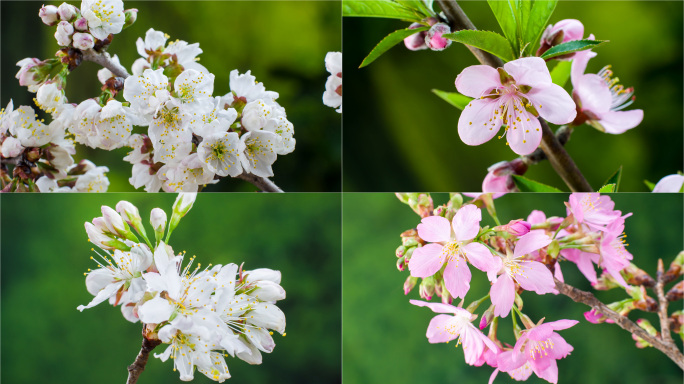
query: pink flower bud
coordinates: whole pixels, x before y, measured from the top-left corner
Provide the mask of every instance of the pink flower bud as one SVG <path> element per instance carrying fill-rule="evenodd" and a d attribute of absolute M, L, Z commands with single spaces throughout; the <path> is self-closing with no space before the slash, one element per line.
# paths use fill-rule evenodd
<path fill-rule="evenodd" d="M 450 27 L 444 23 L 435 23 L 427 33 L 425 38 L 425 42 L 428 48 L 434 51 L 441 51 L 445 49 L 452 44 L 451 40 L 442 37 L 443 34 L 451 33 Z"/>
<path fill-rule="evenodd" d="M 71 37 L 74 32 L 74 28 L 69 22 L 65 21 L 61 21 L 58 25 L 54 36 L 60 46 L 69 46 L 71 42 Z"/>
<path fill-rule="evenodd" d="M 584 32 L 583 24 L 579 21 L 574 19 L 565 19 L 553 25 L 548 26 L 542 35 L 540 46 L 537 52 L 537 56 L 541 56 L 545 52 L 552 47 L 567 42 L 582 39 Z M 574 56 L 574 52 L 572 54 L 560 56 L 561 59 L 568 60 Z"/>
<path fill-rule="evenodd" d="M 417 277 L 409 276 L 406 280 L 403 287 L 405 295 L 409 295 L 408 294 L 415 286 L 418 280 L 418 278 Z"/>
<path fill-rule="evenodd" d="M 62 21 L 71 21 L 76 15 L 77 14 L 77 10 L 74 6 L 67 3 L 62 3 L 58 8 L 58 13 Z"/>
<path fill-rule="evenodd" d="M 516 192 L 518 190 L 511 175 L 515 174 L 520 175 L 524 174 L 527 169 L 527 165 L 519 158 L 509 162 L 503 161 L 493 165 L 488 168 L 488 173 L 483 181 L 483 192 Z"/>
<path fill-rule="evenodd" d="M 125 19 L 124 27 L 122 28 L 126 28 L 134 24 L 137 19 L 137 17 L 138 9 L 129 9 L 124 11 Z"/>
<path fill-rule="evenodd" d="M 123 200 L 118 202 L 116 206 L 116 210 L 126 222 L 130 225 L 135 222 L 140 222 L 141 218 L 138 210 L 136 206 L 135 206 L 129 202 Z"/>
<path fill-rule="evenodd" d="M 425 39 L 427 32 L 425 31 L 421 31 L 405 38 L 404 41 L 405 46 L 410 50 L 414 51 L 428 49 L 426 44 Z M 413 23 L 408 29 L 415 29 L 420 27 L 424 25 L 418 23 Z"/>
<path fill-rule="evenodd" d="M 52 26 L 56 24 L 59 18 L 58 11 L 58 7 L 51 5 L 43 6 L 39 11 L 39 16 L 44 24 Z"/>
<path fill-rule="evenodd" d="M 73 47 L 81 50 L 85 50 L 93 48 L 95 42 L 93 36 L 88 33 L 74 33 L 73 38 Z"/>
<path fill-rule="evenodd" d="M 517 219 L 519 220 L 514 220 L 505 225 L 507 232 L 515 236 L 519 237 L 529 233 L 531 228 L 531 224 L 525 221 Z"/>
<path fill-rule="evenodd" d="M 74 21 L 73 25 L 75 29 L 75 30 L 83 32 L 88 30 L 88 26 L 87 21 L 85 17 L 82 17 Z"/>
<path fill-rule="evenodd" d="M 40 66 L 44 63 L 35 58 L 25 58 L 17 63 L 20 69 L 15 76 L 18 79 L 21 86 L 33 86 L 42 84 L 46 79 L 47 75 L 46 71 L 42 71 Z"/>

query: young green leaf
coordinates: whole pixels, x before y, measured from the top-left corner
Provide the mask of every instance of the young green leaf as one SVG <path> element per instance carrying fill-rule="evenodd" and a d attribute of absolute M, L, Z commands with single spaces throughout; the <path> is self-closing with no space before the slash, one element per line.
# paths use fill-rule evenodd
<path fill-rule="evenodd" d="M 447 92 L 435 89 L 432 89 L 432 92 L 450 104 L 459 109 L 462 110 L 474 99 L 471 98 L 456 92 Z"/>
<path fill-rule="evenodd" d="M 498 22 L 505 36 L 514 52 L 518 52 L 519 50 L 517 30 L 517 25 L 514 5 L 508 0 L 500 1 L 502 0 L 488 0 L 488 3 Z"/>
<path fill-rule="evenodd" d="M 412 9 L 422 14 L 426 17 L 434 15 L 434 11 L 430 8 L 426 4 L 423 0 L 394 0 L 398 3 L 406 7 L 407 8 Z"/>
<path fill-rule="evenodd" d="M 605 185 L 614 184 L 615 188 L 614 192 L 618 192 L 618 190 L 621 180 L 622 166 L 620 166 L 618 170 L 612 175 L 611 175 L 608 179 L 604 184 Z"/>
<path fill-rule="evenodd" d="M 420 21 L 423 17 L 421 14 L 396 2 L 389 0 L 364 1 L 360 0 L 344 0 L 342 5 L 343 9 L 343 16 L 366 17 L 373 17 L 398 19 L 416 22 Z"/>
<path fill-rule="evenodd" d="M 541 57 L 546 60 L 550 59 L 554 57 L 563 55 L 579 51 L 591 49 L 609 41 L 605 40 L 597 41 L 593 40 L 576 40 L 560 44 L 553 47 L 546 51 Z"/>
<path fill-rule="evenodd" d="M 647 180 L 644 180 L 645 185 L 649 188 L 650 192 L 651 190 L 652 192 L 655 187 L 655 183 L 651 182 Z"/>
<path fill-rule="evenodd" d="M 360 66 L 360 68 L 367 66 L 395 45 L 402 41 L 407 37 L 419 32 L 428 30 L 430 27 L 425 26 L 413 29 L 405 29 L 394 31 L 377 44 L 369 54 L 363 61 Z"/>
<path fill-rule="evenodd" d="M 462 30 L 449 34 L 445 34 L 441 36 L 457 42 L 472 46 L 495 55 L 506 61 L 510 61 L 516 58 L 507 39 L 506 38 L 494 32 L 477 30 Z"/>
<path fill-rule="evenodd" d="M 521 192 L 562 192 L 562 191 L 551 186 L 546 185 L 518 175 L 512 175 L 513 178 L 516 185 Z"/>
<path fill-rule="evenodd" d="M 607 184 L 603 186 L 596 192 L 601 193 L 610 193 L 617 192 L 616 188 L 616 184 Z"/>
<path fill-rule="evenodd" d="M 527 45 L 526 51 L 530 54 L 534 54 L 539 43 L 543 32 L 547 26 L 550 18 L 557 4 L 557 0 L 547 1 L 549 0 L 521 0 L 519 5 L 520 9 L 520 21 L 522 32 L 521 40 L 523 46 Z"/>
<path fill-rule="evenodd" d="M 558 63 L 551 71 L 551 77 L 553 83 L 562 87 L 565 85 L 570 77 L 571 71 L 571 62 L 565 61 L 558 61 Z"/>

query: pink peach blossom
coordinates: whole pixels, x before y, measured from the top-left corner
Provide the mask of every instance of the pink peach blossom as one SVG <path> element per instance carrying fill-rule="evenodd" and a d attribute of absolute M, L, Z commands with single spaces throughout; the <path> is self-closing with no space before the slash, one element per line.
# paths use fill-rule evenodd
<path fill-rule="evenodd" d="M 517 154 L 524 155 L 531 153 L 538 147 L 542 136 L 541 128 L 537 115 L 555 124 L 564 124 L 572 122 L 576 116 L 575 105 L 572 99 L 562 87 L 552 83 L 551 77 L 543 59 L 536 57 L 527 57 L 505 63 L 503 68 L 495 69 L 485 65 L 477 65 L 466 68 L 458 75 L 455 82 L 457 90 L 464 95 L 475 98 L 463 111 L 459 119 L 458 128 L 459 135 L 466 145 L 479 145 L 492 139 L 503 125 L 507 125 L 505 134 L 512 150 Z"/>

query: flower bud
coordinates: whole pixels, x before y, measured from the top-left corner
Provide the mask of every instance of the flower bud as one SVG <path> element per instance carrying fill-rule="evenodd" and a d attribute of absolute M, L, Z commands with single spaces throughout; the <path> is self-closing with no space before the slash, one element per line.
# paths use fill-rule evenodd
<path fill-rule="evenodd" d="M 127 230 L 126 226 L 122 218 L 115 210 L 110 207 L 106 206 L 102 206 L 101 210 L 105 224 L 110 233 L 117 234 L 121 237 L 125 237 Z"/>
<path fill-rule="evenodd" d="M 399 257 L 396 263 L 397 269 L 400 271 L 404 271 L 404 270 L 406 266 L 405 256 Z"/>
<path fill-rule="evenodd" d="M 125 22 L 123 28 L 124 29 L 129 27 L 134 24 L 137 19 L 137 17 L 138 9 L 129 9 L 124 11 L 125 18 Z"/>
<path fill-rule="evenodd" d="M 451 33 L 450 27 L 444 23 L 435 23 L 430 29 L 427 33 L 425 37 L 425 42 L 428 48 L 434 51 L 441 51 L 445 49 L 451 45 L 452 41 L 446 38 L 442 37 L 443 34 Z"/>
<path fill-rule="evenodd" d="M 58 13 L 61 19 L 61 20 L 69 22 L 70 21 L 76 16 L 77 12 L 77 10 L 75 6 L 69 4 L 64 2 L 58 8 Z"/>
<path fill-rule="evenodd" d="M 101 225 L 96 224 L 96 219 L 103 219 L 101 218 L 97 218 L 93 220 L 93 223 L 87 222 L 85 224 L 85 228 L 88 235 L 90 241 L 97 246 L 102 249 L 108 250 L 119 249 L 124 249 L 126 248 L 125 244 L 115 239 L 109 235 L 104 232 Z M 102 223 L 104 220 L 99 220 L 98 223 Z M 131 247 L 126 247 L 129 249 Z"/>
<path fill-rule="evenodd" d="M 429 301 L 435 293 L 435 289 L 436 281 L 433 275 L 429 277 L 424 278 L 420 284 L 419 291 L 420 297 L 424 299 Z"/>
<path fill-rule="evenodd" d="M 514 236 L 520 237 L 530 232 L 531 224 L 521 219 L 511 220 L 508 224 L 501 226 L 496 227 L 493 229 L 501 231 L 505 231 Z"/>
<path fill-rule="evenodd" d="M 94 37 L 88 33 L 74 33 L 73 38 L 73 47 L 81 50 L 85 50 L 93 48 L 95 43 Z"/>
<path fill-rule="evenodd" d="M 61 21 L 58 25 L 54 36 L 60 46 L 69 46 L 71 42 L 71 37 L 74 32 L 74 28 L 69 22 L 65 21 Z"/>
<path fill-rule="evenodd" d="M 77 31 L 84 32 L 88 30 L 88 26 L 86 17 L 82 17 L 74 21 L 73 25 L 75 30 Z"/>
<path fill-rule="evenodd" d="M 133 226 L 134 223 L 141 221 L 141 218 L 137 207 L 127 201 L 122 200 L 117 203 L 116 207 L 116 211 L 121 215 L 122 219 L 128 223 L 128 224 Z"/>
<path fill-rule="evenodd" d="M 632 263 L 631 263 L 620 271 L 622 275 L 628 284 L 633 285 L 642 285 L 648 287 L 654 287 L 656 283 L 654 279 L 644 271 Z"/>
<path fill-rule="evenodd" d="M 156 232 L 163 232 L 166 226 L 167 222 L 167 215 L 162 209 L 158 208 L 154 208 L 151 212 L 150 217 L 150 223 L 155 231 Z"/>
<path fill-rule="evenodd" d="M 482 330 L 488 326 L 491 322 L 494 317 L 494 306 L 492 305 L 482 314 L 481 319 L 479 326 L 479 329 Z"/>
<path fill-rule="evenodd" d="M 51 26 L 55 25 L 57 23 L 59 16 L 57 7 L 53 5 L 48 5 L 42 7 L 39 11 L 39 16 L 44 24 Z"/>
<path fill-rule="evenodd" d="M 33 92 L 37 92 L 37 86 L 43 84 L 47 79 L 55 61 L 54 59 L 43 61 L 41 61 L 36 58 L 26 58 L 16 63 L 20 68 L 15 77 L 19 82 L 20 85 L 29 87 L 29 91 Z"/>
<path fill-rule="evenodd" d="M 425 30 L 420 32 L 416 33 L 405 38 L 404 41 L 405 46 L 410 50 L 414 51 L 428 49 L 425 38 L 427 33 Z M 414 23 L 410 25 L 409 29 L 414 29 L 422 27 L 423 25 L 419 23 Z"/>
<path fill-rule="evenodd" d="M 253 270 L 247 271 L 245 273 L 246 276 L 245 279 L 248 282 L 267 281 L 271 281 L 275 283 L 280 284 L 281 280 L 281 272 L 279 271 L 266 268 L 261 268 Z"/>
<path fill-rule="evenodd" d="M 38 161 L 42 156 L 41 149 L 36 147 L 34 147 L 29 150 L 26 154 L 26 159 L 30 162 L 34 163 Z"/>
<path fill-rule="evenodd" d="M 579 21 L 574 19 L 565 19 L 553 25 L 549 25 L 542 34 L 540 46 L 537 52 L 537 56 L 541 56 L 545 52 L 552 47 L 567 42 L 582 39 L 584 32 L 583 24 Z M 573 57 L 574 53 L 571 54 L 560 56 L 562 60 L 567 60 Z"/>
<path fill-rule="evenodd" d="M 667 292 L 665 296 L 668 301 L 681 301 L 684 296 L 684 281 L 679 281 L 674 287 Z"/>
<path fill-rule="evenodd" d="M 181 217 L 185 216 L 192 207 L 197 197 L 197 193 L 179 193 L 173 205 L 173 211 L 178 213 Z"/>
<path fill-rule="evenodd" d="M 449 208 L 457 210 L 458 209 L 462 206 L 463 202 L 463 196 L 459 193 L 450 193 L 450 197 L 449 202 L 448 204 Z"/>
<path fill-rule="evenodd" d="M 405 295 L 409 295 L 407 294 L 414 288 L 417 283 L 418 279 L 417 277 L 409 276 L 408 277 L 403 286 Z"/>
<path fill-rule="evenodd" d="M 406 247 L 402 245 L 397 248 L 395 252 L 396 257 L 402 257 L 405 255 Z M 4 143 L 3 144 L 4 146 Z"/>

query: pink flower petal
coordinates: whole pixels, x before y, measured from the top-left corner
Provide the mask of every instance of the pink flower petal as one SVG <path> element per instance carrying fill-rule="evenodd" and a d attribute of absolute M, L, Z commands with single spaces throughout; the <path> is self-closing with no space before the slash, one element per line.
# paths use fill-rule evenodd
<path fill-rule="evenodd" d="M 444 281 L 447 291 L 454 297 L 464 298 L 470 287 L 471 273 L 464 258 L 456 257 L 449 261 L 444 271 Z"/>
<path fill-rule="evenodd" d="M 462 247 L 465 254 L 471 264 L 478 269 L 484 272 L 493 271 L 497 271 L 501 268 L 502 262 L 500 258 L 493 255 L 487 247 L 479 243 L 471 243 Z"/>
<path fill-rule="evenodd" d="M 665 193 L 669 192 L 671 193 L 675 193 L 679 192 L 684 184 L 684 175 L 674 174 L 673 175 L 669 175 L 661 179 L 654 187 L 653 192 L 660 193 Z"/>
<path fill-rule="evenodd" d="M 509 350 L 500 353 L 497 357 L 497 365 L 499 369 L 503 372 L 508 372 L 512 371 L 521 367 L 525 364 L 527 360 L 523 354 L 514 350 Z"/>
<path fill-rule="evenodd" d="M 604 129 L 606 133 L 615 134 L 620 134 L 639 125 L 643 119 L 643 110 L 637 109 L 636 110 L 622 111 L 610 111 L 602 115 L 600 120 L 598 122 Z"/>
<path fill-rule="evenodd" d="M 593 283 L 597 283 L 597 276 L 595 268 L 593 262 L 598 262 L 598 255 L 584 252 L 576 249 L 564 249 L 561 253 L 566 259 L 576 264 L 581 273 L 586 277 L 589 282 Z"/>
<path fill-rule="evenodd" d="M 544 294 L 554 292 L 555 288 L 555 284 L 552 273 L 549 270 L 544 264 L 534 261 L 524 261 L 519 263 L 521 268 L 515 272 L 516 276 L 516 280 L 523 289 L 536 292 L 538 294 Z"/>
<path fill-rule="evenodd" d="M 563 42 L 578 40 L 582 39 L 584 33 L 584 29 L 583 25 L 579 20 L 573 19 L 566 19 L 560 21 L 552 26 L 554 31 L 563 30 L 564 33 Z"/>
<path fill-rule="evenodd" d="M 599 75 L 593 74 L 587 74 L 580 77 L 575 83 L 573 93 L 580 101 L 582 110 L 589 111 L 595 115 L 600 116 L 608 112 L 609 112 L 612 101 L 612 95 L 608 86 L 604 80 Z"/>
<path fill-rule="evenodd" d="M 554 272 L 554 278 L 562 282 L 564 282 L 564 278 L 561 270 L 560 263 L 558 262 L 556 262 Z"/>
<path fill-rule="evenodd" d="M 551 83 L 546 86 L 540 87 L 533 87 L 526 95 L 541 117 L 550 122 L 556 124 L 566 124 L 572 122 L 576 116 L 576 106 L 571 96 L 560 86 Z"/>
<path fill-rule="evenodd" d="M 589 50 L 581 51 L 575 53 L 571 67 L 571 80 L 573 87 L 577 87 L 577 82 L 580 78 L 584 74 L 589 60 L 597 55 L 596 53 Z"/>
<path fill-rule="evenodd" d="M 504 64 L 504 70 L 513 77 L 517 85 L 527 85 L 532 87 L 543 86 L 553 83 L 548 69 L 544 60 L 538 57 L 524 57 Z"/>
<path fill-rule="evenodd" d="M 442 250 L 443 246 L 439 244 L 432 243 L 419 248 L 415 249 L 409 262 L 409 270 L 412 276 L 417 277 L 425 278 L 433 275 L 440 270 L 445 260 Z"/>
<path fill-rule="evenodd" d="M 492 304 L 495 305 L 494 312 L 494 316 L 506 317 L 510 311 L 513 305 L 515 297 L 515 286 L 512 279 L 507 275 L 503 273 L 491 287 L 490 294 Z"/>
<path fill-rule="evenodd" d="M 563 320 L 559 320 L 551 322 L 545 323 L 546 325 L 550 326 L 553 330 L 557 331 L 566 329 L 570 328 L 579 323 L 579 321 L 575 320 L 569 320 L 565 319 Z"/>
<path fill-rule="evenodd" d="M 542 137 L 541 126 L 539 120 L 531 114 L 527 112 L 521 114 L 523 120 L 520 125 L 516 123 L 516 126 L 508 128 L 507 135 L 508 142 L 512 150 L 519 155 L 526 155 L 532 153 L 540 144 Z"/>
<path fill-rule="evenodd" d="M 546 216 L 544 212 L 537 210 L 533 210 L 528 217 L 527 220 L 530 224 L 540 224 L 546 222 Z"/>
<path fill-rule="evenodd" d="M 550 244 L 552 240 L 549 236 L 542 232 L 533 231 L 521 237 L 520 237 L 515 247 L 513 256 L 516 258 L 530 253 L 546 246 Z"/>
<path fill-rule="evenodd" d="M 456 241 L 464 241 L 473 239 L 477 234 L 480 228 L 479 224 L 482 219 L 481 210 L 473 204 L 466 204 L 457 211 L 452 221 L 452 225 Z"/>
<path fill-rule="evenodd" d="M 488 93 L 491 89 L 496 88 L 501 86 L 500 76 L 496 69 L 486 65 L 476 65 L 465 68 L 457 77 L 455 83 L 456 89 L 462 94 L 474 98 L 478 98 Z"/>
<path fill-rule="evenodd" d="M 422 219 L 421 223 L 417 227 L 418 234 L 420 238 L 428 242 L 442 242 L 450 240 L 451 230 L 450 223 L 446 218 L 439 216 L 429 216 Z"/>
<path fill-rule="evenodd" d="M 539 361 L 545 359 L 537 359 L 539 360 L 534 360 L 530 363 L 536 375 L 545 380 L 553 384 L 557 384 L 558 380 L 558 369 L 556 360 L 552 359 L 548 359 L 548 364 L 545 369 L 541 369 L 537 368 Z"/>
<path fill-rule="evenodd" d="M 419 300 L 410 300 L 409 302 L 414 305 L 421 307 L 427 307 L 436 313 L 442 313 L 465 314 L 471 314 L 463 308 L 456 307 L 451 305 L 440 303 L 435 303 L 427 302 Z"/>
<path fill-rule="evenodd" d="M 458 334 L 452 333 L 447 331 L 449 323 L 454 319 L 454 316 L 444 314 L 440 314 L 432 318 L 429 324 L 426 335 L 430 343 L 443 343 L 448 342 L 457 338 Z"/>
<path fill-rule="evenodd" d="M 500 128 L 502 123 L 501 119 L 495 118 L 494 111 L 498 106 L 498 100 L 487 99 L 476 99 L 470 102 L 464 109 L 460 116 L 458 123 L 458 132 L 461 139 L 465 144 L 473 146 L 482 144 L 490 140 L 496 135 Z"/>

